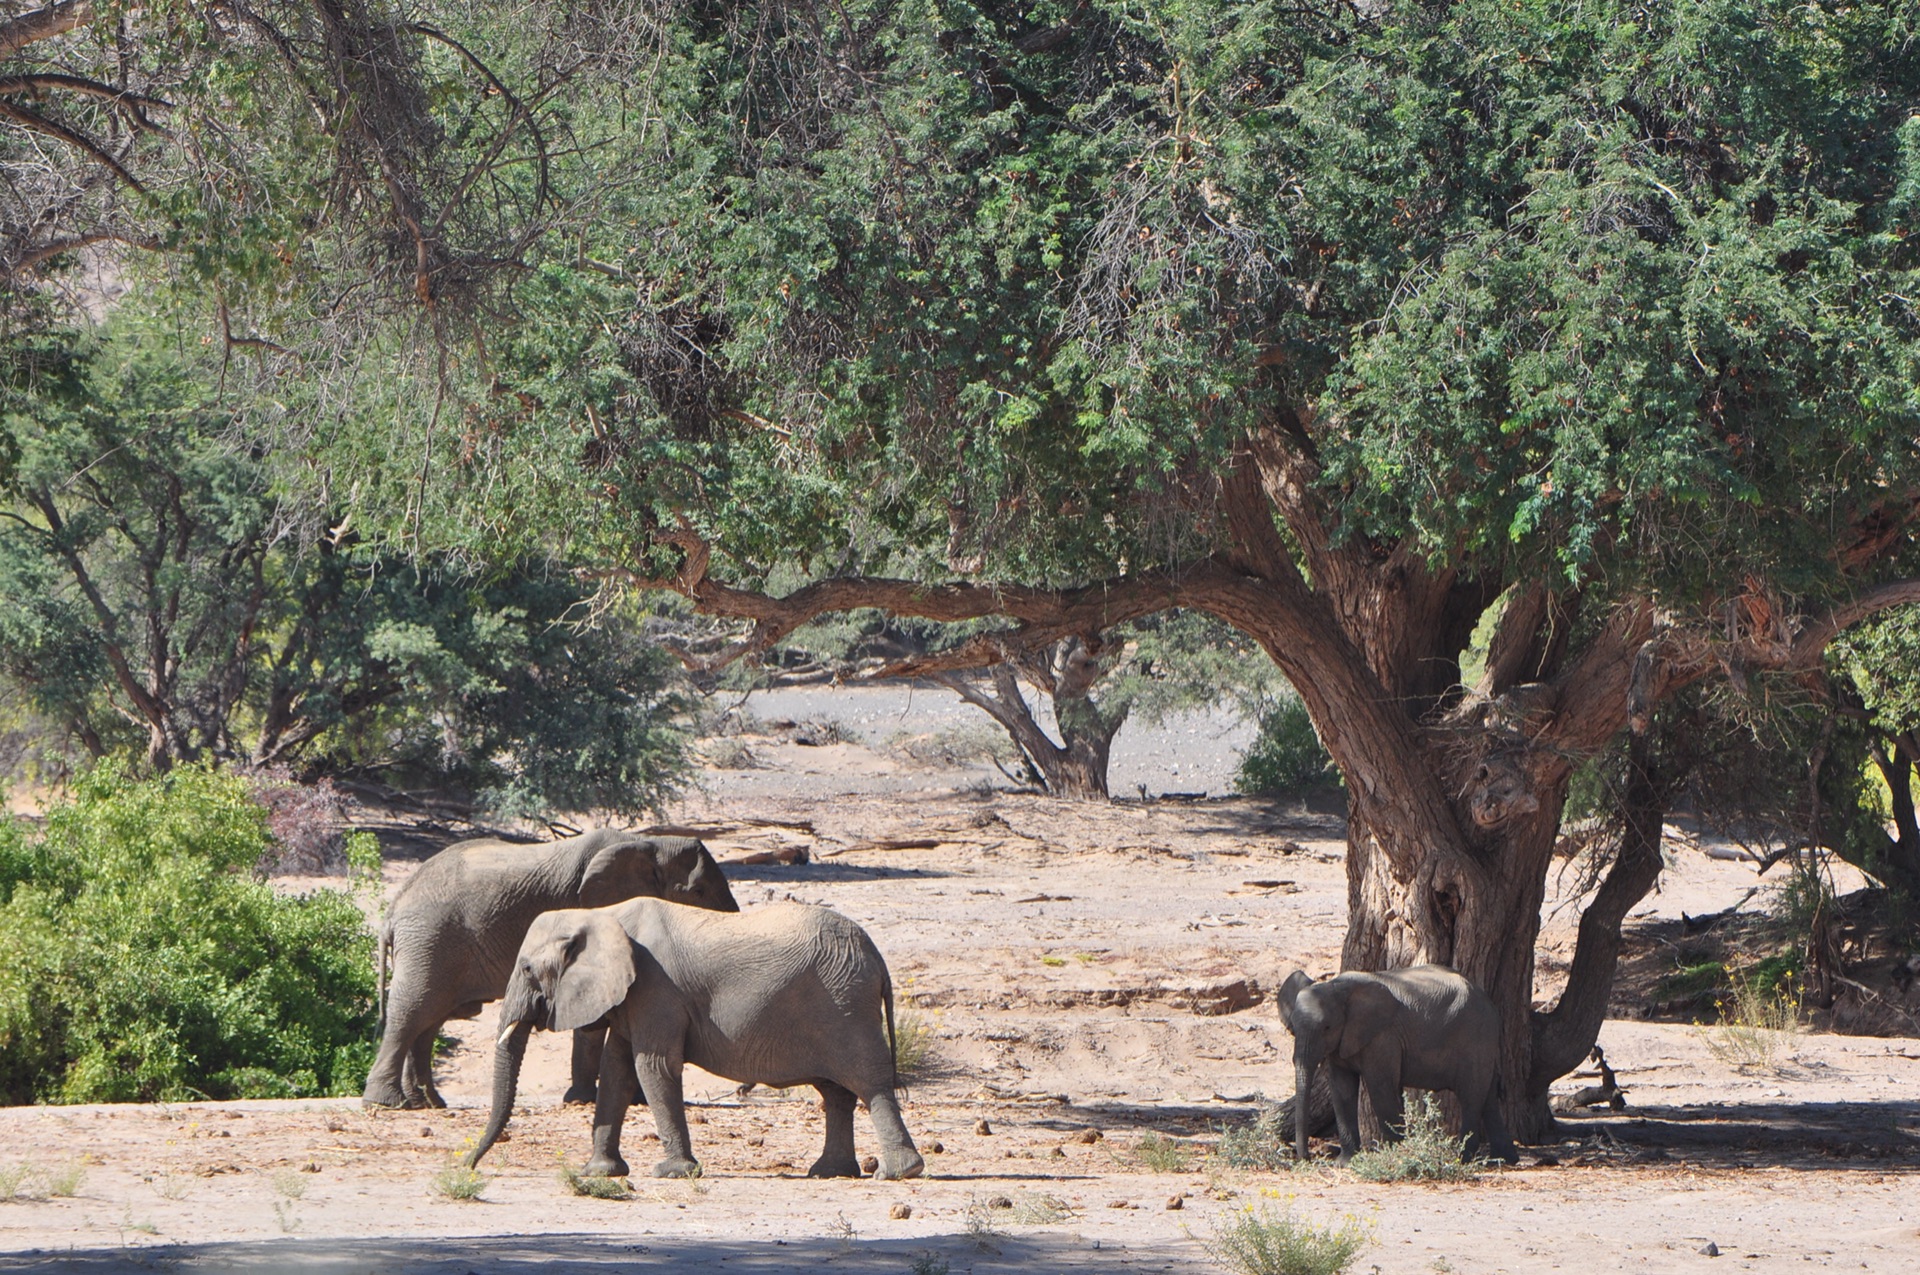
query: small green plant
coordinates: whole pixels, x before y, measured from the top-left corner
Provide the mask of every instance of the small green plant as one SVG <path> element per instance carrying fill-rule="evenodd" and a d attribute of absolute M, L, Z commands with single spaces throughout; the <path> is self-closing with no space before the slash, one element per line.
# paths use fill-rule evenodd
<path fill-rule="evenodd" d="M 1261 1171 L 1282 1171 L 1293 1163 L 1292 1140 L 1283 1124 L 1287 1114 L 1287 1105 L 1269 1100 L 1261 1103 L 1253 1121 L 1247 1124 L 1221 1130 L 1214 1152 L 1215 1157 L 1231 1168 Z"/>
<path fill-rule="evenodd" d="M 1064 967 L 1066 963 L 1065 959 L 1057 956 L 1049 955 L 1044 955 L 1040 958 L 1042 964 L 1049 967 Z"/>
<path fill-rule="evenodd" d="M 913 1259 L 908 1269 L 910 1275 L 949 1275 L 950 1265 L 948 1260 L 930 1251 L 922 1253 Z"/>
<path fill-rule="evenodd" d="M 1664 976 L 1656 983 L 1652 993 L 1655 999 L 1665 1001 L 1699 996 L 1725 984 L 1727 979 L 1727 969 L 1720 961 L 1714 960 L 1678 966 Z"/>
<path fill-rule="evenodd" d="M 449 1199 L 464 1202 L 479 1199 L 489 1180 L 477 1170 L 459 1163 L 453 1163 L 444 1167 L 435 1174 L 431 1182 L 435 1192 Z"/>
<path fill-rule="evenodd" d="M 1052 1194 L 1024 1192 L 1014 1198 L 1008 1217 L 1009 1222 L 1020 1225 L 1052 1225 L 1071 1220 L 1075 1212 L 1066 1201 Z"/>
<path fill-rule="evenodd" d="M 601 1175 L 583 1174 L 563 1163 L 559 1170 L 559 1180 L 576 1196 L 608 1200 L 627 1200 L 633 1198 L 633 1191 L 629 1182 L 624 1179 Z"/>
<path fill-rule="evenodd" d="M 134 1219 L 130 1203 L 124 1210 L 120 1226 L 123 1231 L 131 1231 L 148 1235 L 159 1235 L 159 1228 L 149 1219 Z"/>
<path fill-rule="evenodd" d="M 275 1200 L 273 1207 L 279 1229 L 286 1234 L 292 1234 L 300 1228 L 301 1220 L 297 1214 L 296 1201 L 289 1199 Z"/>
<path fill-rule="evenodd" d="M 1460 1181 L 1472 1179 L 1485 1168 L 1485 1160 L 1463 1158 L 1465 1138 L 1448 1136 L 1443 1115 L 1430 1094 L 1423 1093 L 1406 1112 L 1403 1137 L 1397 1142 L 1360 1152 L 1351 1159 L 1348 1168 L 1364 1181 L 1384 1183 L 1408 1181 Z"/>
<path fill-rule="evenodd" d="M 30 1164 L 22 1163 L 8 1169 L 0 1169 L 0 1202 L 29 1198 L 33 1198 L 29 1185 L 36 1173 Z"/>
<path fill-rule="evenodd" d="M 1148 1132 L 1133 1149 L 1134 1157 L 1150 1171 L 1161 1173 L 1186 1173 L 1191 1166 L 1191 1145 L 1183 1141 L 1167 1137 L 1156 1132 Z"/>
<path fill-rule="evenodd" d="M 995 1241 L 1002 1236 L 996 1226 L 992 1214 L 992 1205 L 988 1199 L 975 1195 L 970 1198 L 967 1210 L 965 1228 L 969 1243 L 976 1250 L 983 1253 L 998 1253 L 999 1249 Z"/>
<path fill-rule="evenodd" d="M 1781 1042 L 1799 1027 L 1799 997 L 1792 989 L 1790 972 L 1784 975 L 1776 972 L 1771 986 L 1764 986 L 1759 976 L 1737 973 L 1730 978 L 1731 991 L 1719 999 L 1720 1022 L 1698 1029 L 1713 1057 L 1739 1070 L 1773 1068 Z"/>
<path fill-rule="evenodd" d="M 911 1077 L 923 1067 L 931 1057 L 934 1037 L 932 1023 L 923 1015 L 912 1008 L 902 1008 L 897 1016 L 894 1027 L 893 1050 L 896 1073 L 902 1077 Z"/>
<path fill-rule="evenodd" d="M 1295 1218 L 1290 1206 L 1276 1210 L 1264 1204 L 1225 1214 L 1215 1221 L 1212 1237 L 1204 1244 L 1213 1261 L 1247 1275 L 1337 1275 L 1347 1269 L 1361 1250 L 1371 1241 L 1368 1227 L 1350 1215 L 1337 1225 L 1323 1226 Z"/>
<path fill-rule="evenodd" d="M 171 1201 L 178 1201 L 187 1197 L 191 1186 L 191 1178 L 167 1172 L 162 1172 L 149 1180 L 157 1194 Z"/>
<path fill-rule="evenodd" d="M 288 1200 L 298 1200 L 303 1198 L 306 1188 L 306 1181 L 296 1170 L 283 1169 L 276 1172 L 271 1179 L 271 1184 L 276 1194 Z"/>
<path fill-rule="evenodd" d="M 79 1188 L 86 1176 L 85 1166 L 76 1160 L 48 1171 L 45 1177 L 45 1182 L 49 1195 L 56 1197 L 71 1197 L 77 1194 Z"/>

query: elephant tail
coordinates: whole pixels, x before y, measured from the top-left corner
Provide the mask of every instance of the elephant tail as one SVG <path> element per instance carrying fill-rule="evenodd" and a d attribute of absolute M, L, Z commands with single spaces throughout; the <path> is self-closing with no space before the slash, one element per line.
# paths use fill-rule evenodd
<path fill-rule="evenodd" d="M 383 922 L 377 939 L 376 952 L 376 984 L 377 1032 L 384 1035 L 385 1025 L 385 1005 L 387 978 L 393 934 L 390 922 Z"/>
<path fill-rule="evenodd" d="M 899 1058 L 895 1026 L 895 1016 L 894 993 L 890 973 L 883 970 L 882 990 L 884 1015 L 888 1041 L 891 1079 L 893 1088 L 899 1089 L 898 1062 Z"/>

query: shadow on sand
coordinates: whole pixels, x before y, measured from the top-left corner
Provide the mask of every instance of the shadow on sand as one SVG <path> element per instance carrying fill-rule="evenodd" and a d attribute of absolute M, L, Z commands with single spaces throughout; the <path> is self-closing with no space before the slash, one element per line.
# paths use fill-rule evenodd
<path fill-rule="evenodd" d="M 236 1272 L 273 1272 L 291 1275 L 531 1275 L 535 1272 L 674 1272 L 686 1275 L 831 1271 L 855 1275 L 903 1275 L 925 1258 L 924 1269 L 989 1272 L 1199 1272 L 1207 1269 L 1198 1243 L 1158 1244 L 1119 1248 L 1060 1233 L 984 1236 L 985 1248 L 967 1233 L 883 1241 L 816 1239 L 783 1242 L 659 1237 L 617 1237 L 574 1233 L 511 1237 L 348 1239 L 309 1238 L 183 1245 L 148 1242 L 133 1246 L 0 1255 L 0 1272 L 78 1272 L 90 1275 L 179 1270 L 214 1275 Z"/>

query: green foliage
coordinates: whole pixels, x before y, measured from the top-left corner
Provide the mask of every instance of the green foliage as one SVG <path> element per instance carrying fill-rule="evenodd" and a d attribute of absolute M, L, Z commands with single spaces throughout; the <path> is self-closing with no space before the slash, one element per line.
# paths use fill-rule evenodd
<path fill-rule="evenodd" d="M 896 1074 L 903 1078 L 911 1078 L 932 1059 L 934 1050 L 934 1028 L 932 1022 L 920 1011 L 910 1008 L 903 1008 L 896 1015 L 892 1047 Z"/>
<path fill-rule="evenodd" d="M 1398 1141 L 1359 1152 L 1350 1159 L 1348 1168 L 1363 1181 L 1382 1183 L 1410 1181 L 1465 1181 L 1475 1177 L 1484 1169 L 1485 1161 L 1464 1159 L 1465 1138 L 1448 1136 L 1445 1129 L 1445 1119 L 1432 1095 L 1423 1091 L 1405 1111 L 1403 1135 Z"/>
<path fill-rule="evenodd" d="M 1296 1217 L 1290 1205 L 1278 1210 L 1264 1203 L 1218 1215 L 1206 1247 L 1209 1256 L 1218 1264 L 1244 1275 L 1340 1275 L 1371 1241 L 1370 1228 L 1349 1215 L 1338 1224 L 1324 1226 Z"/>
<path fill-rule="evenodd" d="M 563 1163 L 558 1174 L 559 1180 L 573 1195 L 608 1200 L 631 1200 L 634 1194 L 630 1184 L 626 1179 L 599 1175 L 586 1175 Z"/>
<path fill-rule="evenodd" d="M 1283 798 L 1296 797 L 1338 789 L 1342 782 L 1302 702 L 1290 695 L 1260 713 L 1259 733 L 1242 756 L 1234 787 L 1242 794 Z"/>
<path fill-rule="evenodd" d="M 452 1163 L 443 1167 L 433 1175 L 430 1184 L 435 1193 L 450 1200 L 461 1202 L 471 1202 L 479 1199 L 490 1180 L 476 1169 L 457 1163 Z"/>
<path fill-rule="evenodd" d="M 1281 1171 L 1294 1165 L 1294 1147 L 1288 1105 L 1264 1100 L 1251 1123 L 1221 1129 L 1214 1151 L 1215 1157 L 1231 1168 L 1263 1171 Z"/>
<path fill-rule="evenodd" d="M 268 846 L 264 812 L 239 779 L 190 765 L 142 782 L 109 762 L 78 777 L 70 798 L 51 806 L 37 835 L 16 819 L 0 824 L 0 1090 L 9 1102 L 152 1101 L 207 1097 L 285 1097 L 356 1092 L 371 1060 L 372 952 L 362 913 L 350 895 L 328 889 L 297 897 L 281 896 L 251 873 Z"/>
<path fill-rule="evenodd" d="M 1141 1138 L 1134 1148 L 1134 1157 L 1148 1170 L 1158 1173 L 1184 1173 L 1190 1168 L 1192 1152 L 1191 1144 L 1181 1140 L 1166 1137 L 1156 1132 L 1151 1132 Z"/>
<path fill-rule="evenodd" d="M 44 341 L 16 357 L 0 393 L 0 450 L 12 449 L 0 488 L 18 507 L 0 530 L 0 670 L 46 723 L 58 723 L 94 754 L 141 746 L 155 765 L 203 757 L 259 764 L 303 757 L 337 770 L 398 769 L 404 779 L 461 786 L 504 815 L 590 807 L 635 812 L 650 807 L 685 771 L 668 662 L 642 632 L 640 616 L 615 607 L 583 626 L 588 592 L 563 571 L 532 560 L 480 571 L 440 555 L 414 559 L 363 544 L 330 532 L 310 493 L 275 492 L 269 459 L 234 444 L 211 370 L 179 356 L 154 327 L 131 319 L 107 340 Z"/>

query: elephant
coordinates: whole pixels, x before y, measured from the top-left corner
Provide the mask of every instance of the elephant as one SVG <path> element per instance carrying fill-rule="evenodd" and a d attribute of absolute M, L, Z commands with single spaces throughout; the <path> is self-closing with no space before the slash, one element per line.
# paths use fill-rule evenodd
<path fill-rule="evenodd" d="M 1306 1159 L 1310 1093 L 1315 1072 L 1323 1061 L 1328 1064 L 1343 1165 L 1359 1150 L 1358 1095 L 1362 1080 L 1390 1141 L 1401 1137 L 1403 1087 L 1453 1091 L 1460 1103 L 1468 1156 L 1479 1154 L 1483 1143 L 1490 1143 L 1496 1156 L 1511 1163 L 1518 1159 L 1501 1114 L 1499 1068 L 1500 1015 L 1489 997 L 1460 974 L 1443 966 L 1423 965 L 1382 973 L 1348 972 L 1318 983 L 1298 969 L 1283 982 L 1278 995 L 1279 1011 L 1294 1040 L 1296 1080 L 1295 1140 L 1298 1157 Z"/>
<path fill-rule="evenodd" d="M 445 1106 L 431 1079 L 431 1048 L 441 1026 L 448 1018 L 476 1016 L 485 1001 L 498 999 L 506 989 L 522 939 L 537 916 L 558 907 L 605 905 L 641 895 L 671 898 L 702 908 L 731 912 L 739 910 L 724 875 L 702 842 L 688 837 L 647 838 L 605 829 L 545 844 L 516 844 L 488 838 L 455 843 L 426 862 L 402 887 L 389 906 L 379 935 L 378 976 L 382 1039 L 362 1096 L 369 1106 Z M 575 1033 L 572 1083 L 566 1101 L 593 1102 L 603 1029 Z"/>
<path fill-rule="evenodd" d="M 810 1084 L 819 1091 L 825 1114 L 825 1147 L 808 1176 L 860 1177 L 852 1127 L 856 1101 L 867 1103 L 881 1146 L 876 1177 L 901 1178 L 920 1176 L 925 1166 L 902 1119 L 896 1095 L 892 982 L 884 959 L 863 928 L 830 909 L 787 902 L 728 916 L 643 897 L 607 908 L 557 910 L 539 917 L 526 934 L 503 1003 L 489 1124 L 465 1162 L 473 1167 L 500 1136 L 511 1113 L 522 1060 L 531 1029 L 570 1030 L 605 1018 L 610 1026 L 596 1102 L 589 1174 L 626 1175 L 619 1143 L 635 1074 L 648 1099 L 664 1155 L 652 1169 L 655 1177 L 697 1176 L 683 1103 L 682 1066 L 689 1063 L 733 1081 L 783 1088 Z"/>

